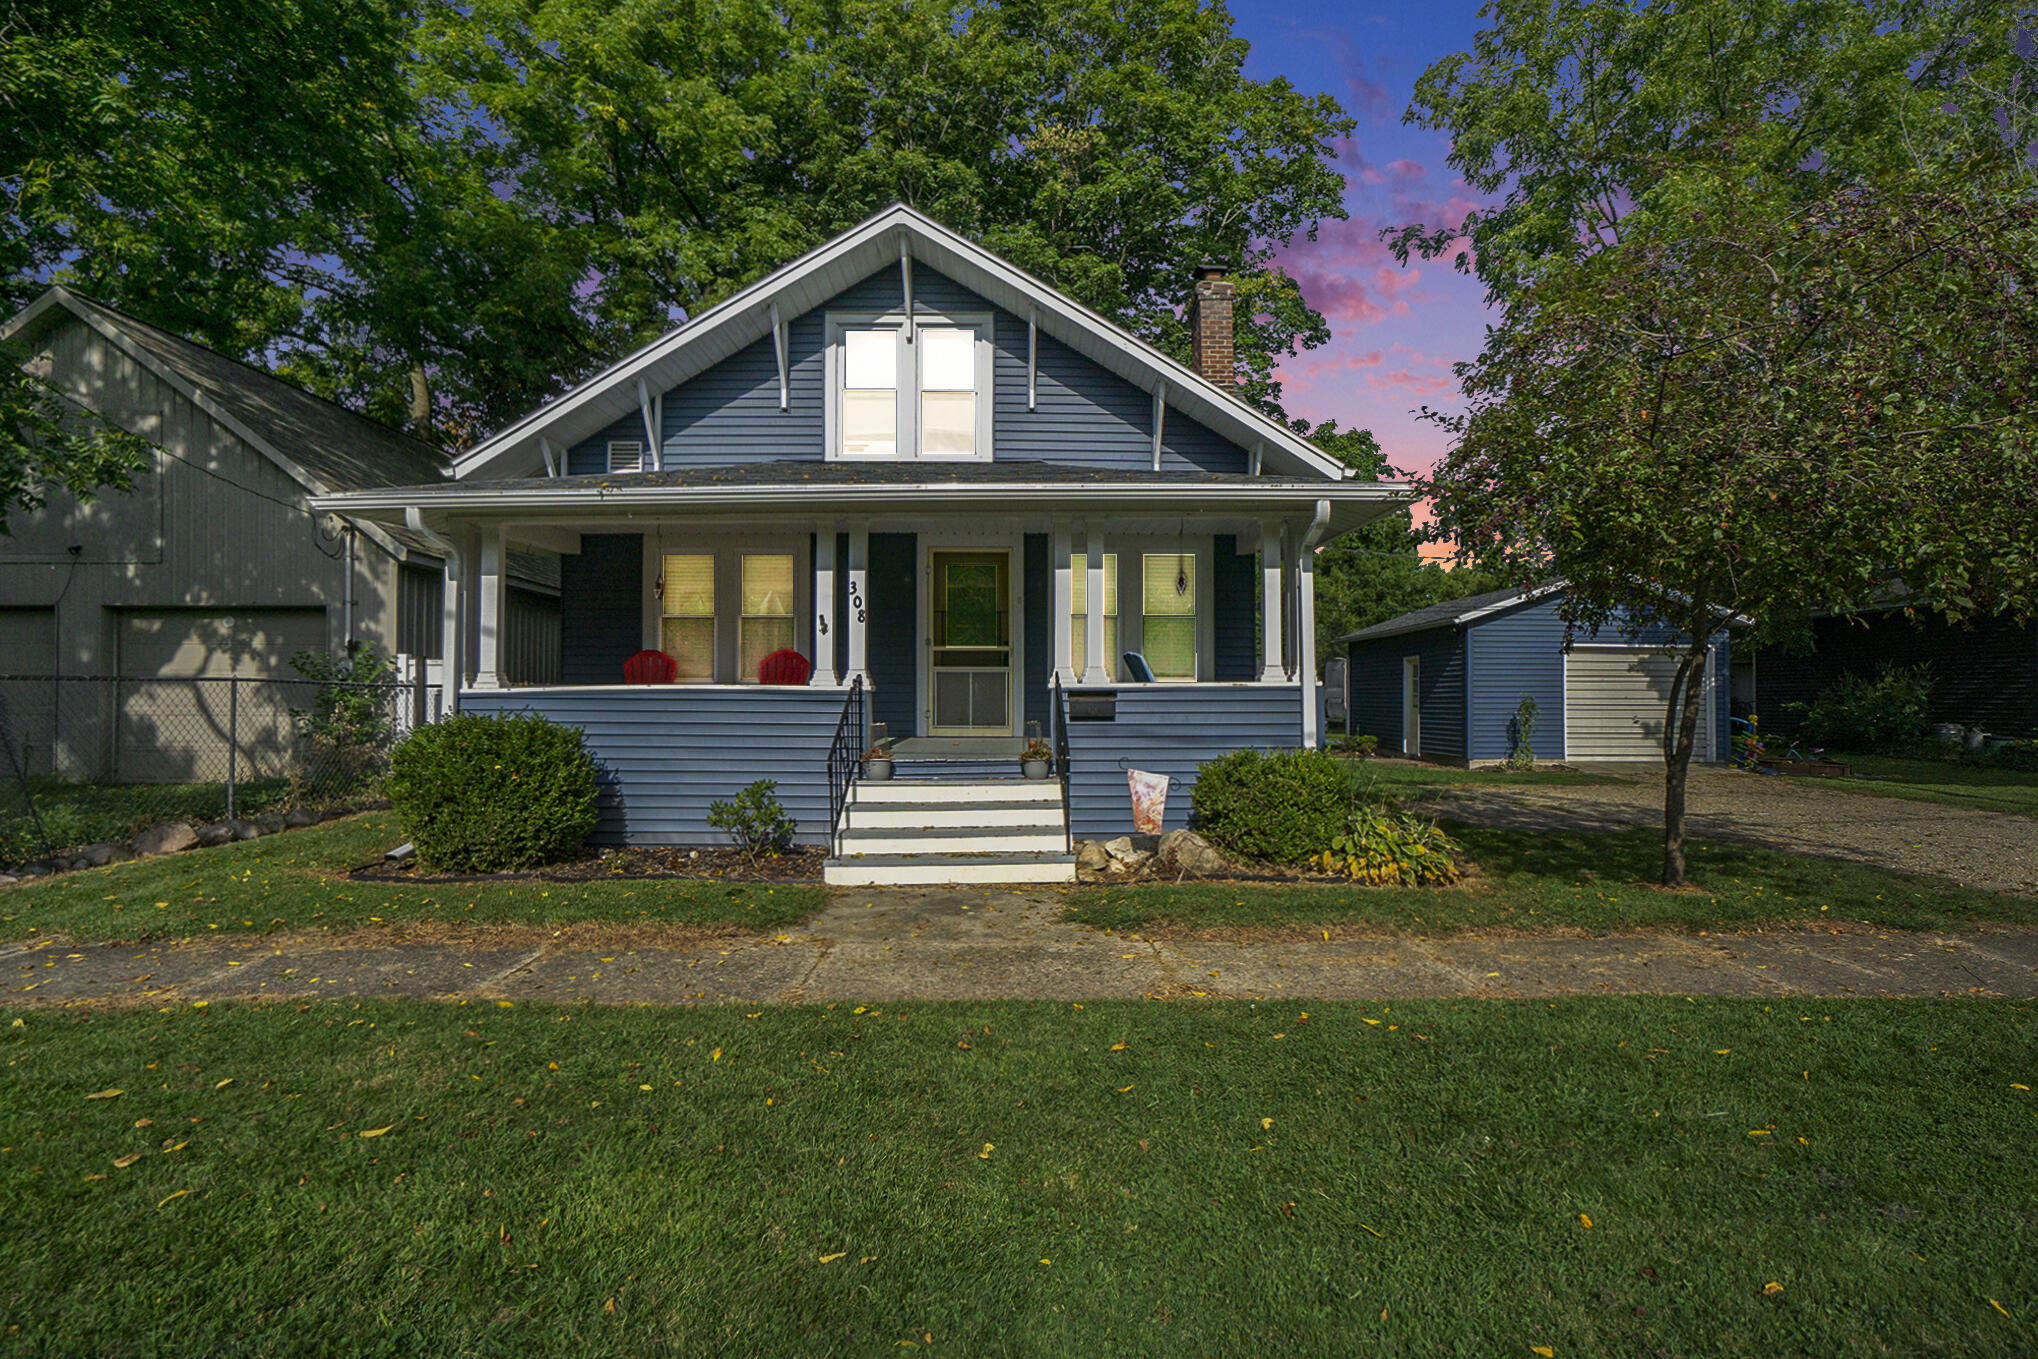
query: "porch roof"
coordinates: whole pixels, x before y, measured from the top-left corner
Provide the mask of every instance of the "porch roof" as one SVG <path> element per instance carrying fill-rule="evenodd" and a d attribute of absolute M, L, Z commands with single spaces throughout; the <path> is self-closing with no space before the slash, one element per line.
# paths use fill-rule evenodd
<path fill-rule="evenodd" d="M 890 510 L 970 509 L 989 504 L 1002 513 L 1095 512 L 1290 514 L 1315 511 L 1318 501 L 1328 501 L 1331 533 L 1345 532 L 1412 499 L 1406 482 L 1344 481 L 1135 468 L 1107 469 L 1025 460 L 955 462 L 786 459 L 732 465 L 687 467 L 637 473 L 444 482 L 317 497 L 314 507 L 372 519 L 458 512 L 461 518 L 639 515 L 648 509 L 868 514 Z"/>

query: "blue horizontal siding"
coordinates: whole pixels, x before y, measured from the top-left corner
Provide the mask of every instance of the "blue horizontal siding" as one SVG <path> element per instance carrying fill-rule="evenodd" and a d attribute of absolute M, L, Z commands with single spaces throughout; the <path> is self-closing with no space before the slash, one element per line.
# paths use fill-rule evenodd
<path fill-rule="evenodd" d="M 1189 826 L 1194 778 L 1199 764 L 1239 749 L 1294 749 L 1301 743 L 1301 706 L 1297 685 L 1153 685 L 1117 689 L 1115 721 L 1073 721 L 1068 724 L 1070 825 L 1076 839 L 1107 839 L 1133 832 L 1127 775 L 1118 762 L 1149 772 L 1168 774 L 1180 782 L 1168 795 L 1163 825 L 1170 830 Z"/>
<path fill-rule="evenodd" d="M 1350 678 L 1355 730 L 1377 737 L 1381 751 L 1401 751 L 1403 742 L 1402 713 L 1403 658 L 1418 656 L 1421 758 L 1465 760 L 1466 727 L 1466 652 L 1464 636 L 1449 626 L 1350 644 Z"/>
<path fill-rule="evenodd" d="M 707 824 L 710 801 L 729 799 L 758 778 L 775 780 L 777 798 L 797 823 L 796 840 L 803 845 L 826 845 L 830 839 L 826 758 L 845 703 L 841 690 L 784 688 L 745 690 L 647 686 L 629 689 L 513 690 L 462 694 L 462 709 L 472 713 L 532 712 L 581 729 L 603 773 L 599 823 L 590 841 L 601 845 L 728 845 L 730 837 Z"/>
<path fill-rule="evenodd" d="M 788 409 L 779 408 L 777 357 L 768 334 L 665 393 L 662 406 L 663 467 L 736 465 L 768 460 L 823 458 L 825 440 L 825 324 L 827 312 L 889 312 L 902 308 L 903 288 L 898 264 L 889 264 L 788 323 Z M 1027 409 L 1027 322 L 932 268 L 916 264 L 912 275 L 916 310 L 990 313 L 994 354 L 992 408 L 994 457 L 1135 470 L 1151 466 L 1151 394 L 1045 334 L 1038 337 L 1037 409 Z M 1162 469 L 1242 473 L 1248 468 L 1245 450 L 1172 408 L 1163 421 Z M 568 450 L 568 472 L 595 475 L 606 471 L 606 443 L 611 438 L 643 439 L 643 420 L 634 412 Z"/>

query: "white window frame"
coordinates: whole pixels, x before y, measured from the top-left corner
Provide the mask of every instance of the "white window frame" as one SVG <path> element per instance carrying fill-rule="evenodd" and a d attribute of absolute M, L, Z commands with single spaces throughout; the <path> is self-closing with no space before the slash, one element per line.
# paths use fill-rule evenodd
<path fill-rule="evenodd" d="M 662 649 L 662 603 L 649 583 L 656 581 L 665 554 L 715 556 L 715 673 L 712 681 L 695 681 L 725 686 L 757 684 L 737 676 L 740 659 L 741 575 L 743 555 L 791 555 L 794 561 L 794 626 L 792 647 L 813 656 L 813 562 L 809 533 L 779 526 L 763 526 L 750 530 L 703 532 L 698 525 L 674 524 L 646 528 L 643 535 L 643 609 L 640 632 L 644 649 Z"/>
<path fill-rule="evenodd" d="M 921 394 L 919 345 L 907 339 L 905 312 L 830 312 L 825 314 L 825 456 L 828 461 L 918 461 L 943 462 L 992 461 L 995 352 L 992 312 L 937 313 L 916 307 L 912 316 L 915 333 L 921 328 L 973 328 L 976 390 L 976 452 L 927 456 L 921 454 L 919 420 Z M 861 329 L 891 329 L 897 346 L 898 411 L 897 454 L 847 454 L 841 451 L 844 365 L 842 332 Z"/>

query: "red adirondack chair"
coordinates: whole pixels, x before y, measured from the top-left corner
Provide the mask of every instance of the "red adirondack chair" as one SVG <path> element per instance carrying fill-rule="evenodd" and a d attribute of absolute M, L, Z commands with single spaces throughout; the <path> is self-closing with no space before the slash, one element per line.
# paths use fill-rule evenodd
<path fill-rule="evenodd" d="M 798 686 L 808 682 L 812 672 L 812 665 L 802 653 L 792 649 L 780 649 L 766 656 L 760 664 L 759 679 L 763 685 Z"/>
<path fill-rule="evenodd" d="M 623 666 L 624 683 L 629 684 L 669 684 L 674 682 L 677 669 L 676 662 L 667 654 L 657 650 L 643 650 L 630 657 Z"/>

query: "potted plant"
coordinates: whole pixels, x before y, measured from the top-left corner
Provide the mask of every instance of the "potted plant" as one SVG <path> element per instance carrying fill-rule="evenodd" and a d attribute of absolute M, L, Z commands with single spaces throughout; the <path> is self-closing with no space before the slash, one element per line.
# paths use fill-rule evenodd
<path fill-rule="evenodd" d="M 864 778 L 880 781 L 891 779 L 893 771 L 893 761 L 887 748 L 875 746 L 865 752 L 862 758 Z"/>
<path fill-rule="evenodd" d="M 1044 740 L 1034 739 L 1025 746 L 1020 757 L 1022 772 L 1027 779 L 1040 780 L 1048 777 L 1053 752 Z"/>

